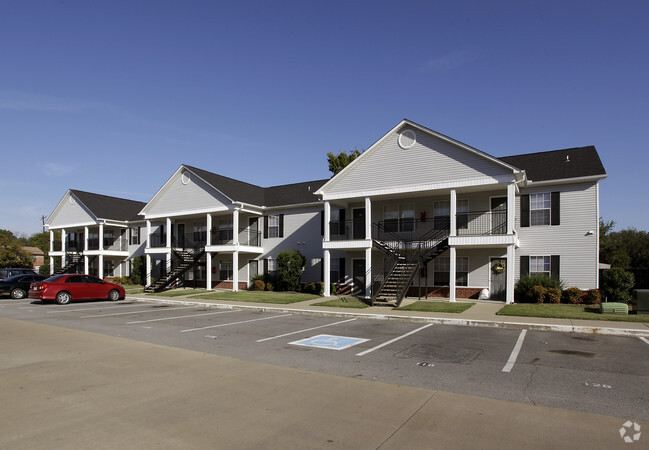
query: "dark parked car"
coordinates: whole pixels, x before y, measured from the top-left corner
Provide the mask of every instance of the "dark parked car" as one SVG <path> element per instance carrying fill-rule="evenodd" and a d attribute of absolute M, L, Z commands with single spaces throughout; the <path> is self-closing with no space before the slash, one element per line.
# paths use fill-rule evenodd
<path fill-rule="evenodd" d="M 21 275 L 15 275 L 0 281 L 0 296 L 10 295 L 14 299 L 21 299 L 27 297 L 27 294 L 30 288 L 31 283 L 45 280 L 47 277 L 41 275 L 31 274 L 23 274 Z"/>
<path fill-rule="evenodd" d="M 22 274 L 27 274 L 36 275 L 36 273 L 33 269 L 25 268 L 0 268 L 0 279 L 3 279 Z"/>
<path fill-rule="evenodd" d="M 32 283 L 29 292 L 29 298 L 42 300 L 44 302 L 48 302 L 55 301 L 61 305 L 70 303 L 71 300 L 92 299 L 107 299 L 112 301 L 116 301 L 125 298 L 125 290 L 119 285 L 107 282 L 97 277 L 89 275 L 69 274 L 51 276 L 43 281 Z"/>

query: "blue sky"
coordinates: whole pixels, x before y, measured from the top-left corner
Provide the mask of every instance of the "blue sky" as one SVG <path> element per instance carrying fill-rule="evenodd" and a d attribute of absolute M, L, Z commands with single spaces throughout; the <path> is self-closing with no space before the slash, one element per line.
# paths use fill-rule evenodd
<path fill-rule="evenodd" d="M 41 230 L 41 215 L 49 215 L 69 188 L 144 201 L 148 201 L 182 162 L 262 186 L 329 178 L 325 153 L 367 148 L 405 117 L 496 156 L 595 145 L 609 175 L 600 189 L 601 216 L 623 227 L 649 230 L 648 170 L 649 120 L 649 3 L 638 1 L 454 1 L 284 1 L 278 2 L 158 1 L 38 1 L 0 2 L 0 149 L 4 168 L 0 183 L 0 228 L 30 234 Z"/>

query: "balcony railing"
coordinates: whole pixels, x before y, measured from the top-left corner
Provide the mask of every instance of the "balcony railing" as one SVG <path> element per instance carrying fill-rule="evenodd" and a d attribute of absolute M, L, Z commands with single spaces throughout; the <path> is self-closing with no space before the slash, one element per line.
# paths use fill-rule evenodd
<path fill-rule="evenodd" d="M 150 247 L 155 248 L 167 247 L 167 237 L 166 233 L 154 233 L 150 235 Z"/>
<path fill-rule="evenodd" d="M 243 228 L 239 230 L 238 239 L 239 244 L 249 246 L 261 246 L 261 232 L 250 228 Z M 223 229 L 221 230 L 217 230 L 211 233 L 211 245 L 228 245 L 234 243 L 234 234 L 232 229 Z"/>
<path fill-rule="evenodd" d="M 439 216 L 431 219 L 422 220 L 414 219 L 392 219 L 378 222 L 379 227 L 373 227 L 372 239 L 387 240 L 397 238 L 407 241 L 418 241 L 436 231 L 443 230 L 449 230 L 449 216 Z M 503 235 L 507 233 L 507 211 L 474 211 L 456 214 L 456 235 Z M 347 221 L 330 221 L 329 228 L 331 241 L 365 239 L 365 223 L 348 219 Z"/>

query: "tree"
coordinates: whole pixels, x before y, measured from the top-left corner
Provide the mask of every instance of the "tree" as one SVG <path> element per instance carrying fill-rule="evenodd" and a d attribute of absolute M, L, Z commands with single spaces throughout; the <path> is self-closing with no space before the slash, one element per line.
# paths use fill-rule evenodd
<path fill-rule="evenodd" d="M 297 250 L 286 250 L 279 253 L 277 257 L 278 281 L 280 290 L 290 291 L 294 291 L 298 289 L 302 270 L 306 262 L 306 258 Z"/>
<path fill-rule="evenodd" d="M 634 285 L 634 275 L 617 266 L 606 271 L 602 281 L 602 290 L 608 301 L 630 303 L 632 298 L 631 295 L 631 290 Z"/>
<path fill-rule="evenodd" d="M 352 150 L 354 151 L 344 152 L 346 151 L 341 152 L 337 155 L 327 151 L 327 156 L 329 167 L 330 172 L 332 172 L 333 176 L 337 174 L 358 157 L 362 152 L 357 149 Z"/>
<path fill-rule="evenodd" d="M 600 261 L 610 264 L 612 267 L 633 268 L 644 268 L 649 269 L 649 232 L 629 228 L 619 231 L 612 231 L 614 225 L 614 221 L 606 222 L 600 219 Z"/>
<path fill-rule="evenodd" d="M 141 256 L 136 256 L 133 260 L 131 274 L 130 278 L 132 279 L 134 284 L 139 285 L 144 285 L 146 282 L 146 278 L 144 256 L 140 255 Z"/>
<path fill-rule="evenodd" d="M 33 266 L 31 255 L 22 250 L 22 245 L 18 238 L 10 231 L 6 230 L 0 230 L 0 267 L 25 267 L 29 268 Z"/>

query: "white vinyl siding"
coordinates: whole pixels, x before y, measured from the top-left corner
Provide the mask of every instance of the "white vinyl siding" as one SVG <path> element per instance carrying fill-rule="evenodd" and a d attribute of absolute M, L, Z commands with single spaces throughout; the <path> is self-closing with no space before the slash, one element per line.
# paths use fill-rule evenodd
<path fill-rule="evenodd" d="M 61 208 L 52 215 L 52 217 L 48 218 L 48 224 L 52 227 L 63 227 L 67 225 L 89 224 L 93 224 L 97 221 L 74 199 L 74 203 L 70 203 L 70 196 L 66 195 L 62 201 L 60 202 Z"/>

